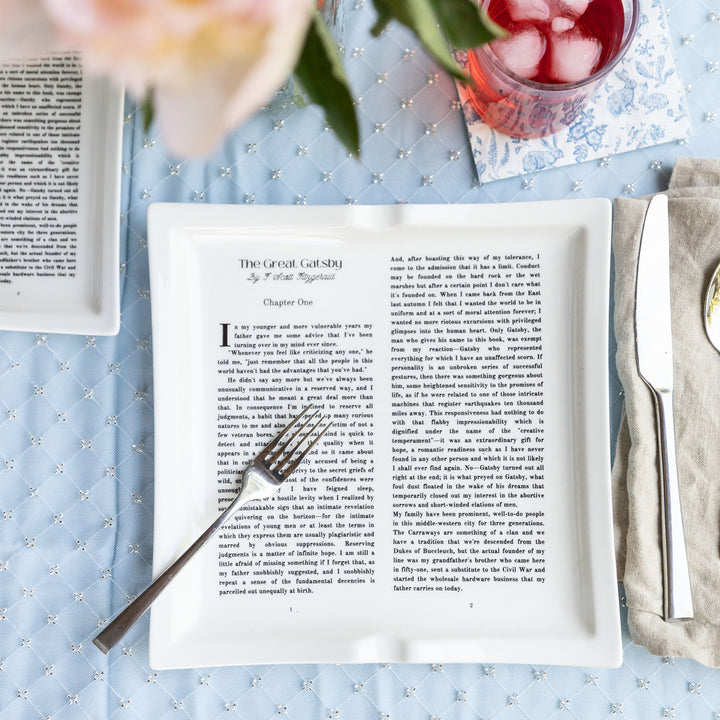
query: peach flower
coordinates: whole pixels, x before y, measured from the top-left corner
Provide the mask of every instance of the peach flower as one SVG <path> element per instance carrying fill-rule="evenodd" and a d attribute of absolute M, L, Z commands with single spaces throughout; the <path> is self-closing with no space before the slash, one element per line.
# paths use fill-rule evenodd
<path fill-rule="evenodd" d="M 184 156 L 209 152 L 229 127 L 244 120 L 264 104 L 291 73 L 301 50 L 316 0 L 42 0 L 63 45 L 81 49 L 87 70 L 110 76 L 123 83 L 138 99 L 152 89 L 156 116 L 164 142 L 170 151 Z"/>
<path fill-rule="evenodd" d="M 51 21 L 47 14 L 42 0 L 0 0 L 0 61 L 5 61 L 36 56 L 53 49 L 57 41 Z"/>

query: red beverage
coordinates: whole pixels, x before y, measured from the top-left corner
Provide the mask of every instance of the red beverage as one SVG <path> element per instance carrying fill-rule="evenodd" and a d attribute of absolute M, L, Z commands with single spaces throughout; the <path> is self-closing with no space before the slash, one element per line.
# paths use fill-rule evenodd
<path fill-rule="evenodd" d="M 626 51 L 634 35 L 638 19 L 637 0 L 489 0 L 485 4 L 490 18 L 509 31 L 510 37 L 469 52 L 467 69 L 475 84 L 468 88 L 470 101 L 475 111 L 490 125 L 501 132 L 517 137 L 537 137 L 553 133 L 572 123 L 590 96 Z"/>

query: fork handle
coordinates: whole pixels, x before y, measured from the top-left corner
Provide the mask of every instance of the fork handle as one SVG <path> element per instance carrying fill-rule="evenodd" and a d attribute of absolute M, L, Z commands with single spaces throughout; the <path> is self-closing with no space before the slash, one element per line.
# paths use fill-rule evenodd
<path fill-rule="evenodd" d="M 92 641 L 106 655 L 120 640 L 130 628 L 146 611 L 159 595 L 196 553 L 201 548 L 209 541 L 229 516 L 229 515 L 253 498 L 242 499 L 238 497 L 205 531 L 187 550 L 160 575 L 103 630 Z"/>

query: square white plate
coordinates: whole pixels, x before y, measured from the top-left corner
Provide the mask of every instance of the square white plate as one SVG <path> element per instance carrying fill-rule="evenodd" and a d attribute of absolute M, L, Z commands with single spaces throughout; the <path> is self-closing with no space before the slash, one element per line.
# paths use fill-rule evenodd
<path fill-rule="evenodd" d="M 0 329 L 42 332 L 99 335 L 117 335 L 120 324 L 119 234 L 120 216 L 120 184 L 123 92 L 101 78 L 83 75 L 82 84 L 79 174 L 76 216 L 66 215 L 76 226 L 76 264 L 74 273 L 63 277 L 53 275 L 53 259 L 39 260 L 38 271 L 48 275 L 18 276 L 11 271 L 3 274 L 0 284 Z M 54 172 L 45 177 L 36 167 L 27 178 L 28 183 L 51 183 Z"/>
<path fill-rule="evenodd" d="M 545 438 L 545 487 L 546 579 L 544 583 L 466 583 L 453 592 L 405 592 L 393 590 L 390 573 L 378 567 L 376 584 L 317 589 L 309 594 L 230 595 L 221 593 L 221 575 L 228 586 L 236 582 L 218 569 L 219 542 L 206 548 L 155 603 L 151 614 L 150 663 L 155 668 L 289 662 L 504 662 L 604 666 L 620 665 L 621 649 L 610 493 L 607 345 L 611 204 L 606 199 L 483 205 L 285 207 L 156 204 L 150 207 L 148 224 L 153 323 L 156 440 L 154 573 L 159 573 L 216 517 L 219 499 L 217 438 L 229 432 L 218 406 L 217 374 L 225 339 L 220 329 L 263 323 L 374 321 L 378 381 L 372 406 L 376 456 L 374 487 L 376 553 L 392 546 L 392 469 L 390 439 L 394 430 L 386 362 L 391 353 L 388 271 L 394 256 L 503 256 L 538 254 L 542 261 Z M 298 272 L 277 269 L 302 266 L 306 258 L 331 258 L 336 265 L 326 279 L 308 284 Z M 291 478 L 275 497 L 288 507 L 301 500 L 305 482 Z M 242 442 L 247 460 L 271 437 L 265 428 Z M 234 424 L 240 426 L 254 413 L 253 398 L 237 399 Z M 290 404 L 272 417 L 274 430 L 293 415 Z M 297 403 L 306 395 L 306 387 L 287 388 Z M 268 307 L 268 298 L 286 298 L 283 308 Z M 240 552 L 258 539 L 251 534 L 240 541 Z M 309 459 L 306 472 L 321 474 Z M 260 534 L 264 523 L 258 516 L 254 524 Z M 343 478 L 340 465 L 331 471 Z"/>

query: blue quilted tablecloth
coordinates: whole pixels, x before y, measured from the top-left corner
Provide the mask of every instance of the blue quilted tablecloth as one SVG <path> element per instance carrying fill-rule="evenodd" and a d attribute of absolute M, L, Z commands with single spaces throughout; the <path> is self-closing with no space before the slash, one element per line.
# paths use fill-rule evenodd
<path fill-rule="evenodd" d="M 261 114 L 234 133 L 212 159 L 182 163 L 168 155 L 155 135 L 145 133 L 131 103 L 127 107 L 124 138 L 121 232 L 122 324 L 118 337 L 88 337 L 0 332 L 0 715 L 1 719 L 214 718 L 339 720 L 604 718 L 717 720 L 720 716 L 720 673 L 690 661 L 655 658 L 625 639 L 625 663 L 619 670 L 495 665 L 413 665 L 277 666 L 220 668 L 154 673 L 148 666 L 148 618 L 143 618 L 107 658 L 91 644 L 99 622 L 108 618 L 149 582 L 152 555 L 153 483 L 153 374 L 145 210 L 154 201 L 309 204 L 354 203 L 489 202 L 591 196 L 639 195 L 665 188 L 675 158 L 682 155 L 711 156 L 720 154 L 720 0 L 665 0 L 671 35 L 688 98 L 694 134 L 690 140 L 485 184 L 477 181 L 454 85 L 418 48 L 412 36 L 395 27 L 375 41 L 367 33 L 370 6 L 362 0 L 349 0 L 344 52 L 363 128 L 362 161 L 349 160 L 314 108 Z M 614 430 L 618 427 L 621 389 L 613 377 L 610 400 Z"/>

